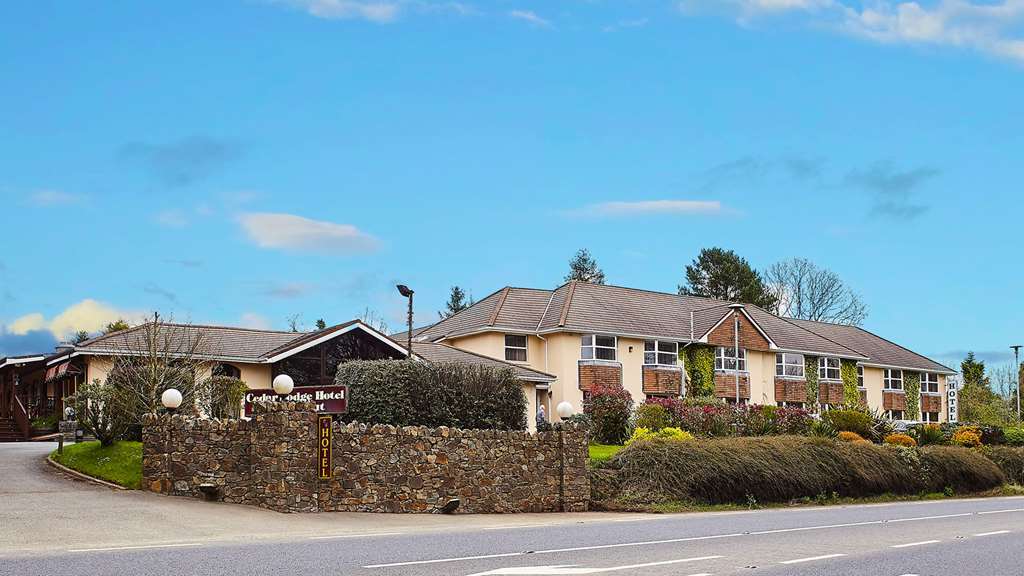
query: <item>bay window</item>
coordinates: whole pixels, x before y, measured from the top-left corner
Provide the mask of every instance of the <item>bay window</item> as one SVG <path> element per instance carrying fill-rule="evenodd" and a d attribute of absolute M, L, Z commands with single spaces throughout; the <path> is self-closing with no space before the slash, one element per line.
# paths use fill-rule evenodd
<path fill-rule="evenodd" d="M 589 335 L 583 335 L 581 339 L 581 358 L 589 360 L 591 359 L 615 361 L 617 358 L 616 350 L 617 346 L 617 338 L 614 336 L 608 336 L 591 334 Z"/>
<path fill-rule="evenodd" d="M 745 349 L 738 349 L 738 358 L 734 347 L 720 347 L 716 347 L 715 366 L 715 370 L 726 371 L 746 371 L 746 358 Z"/>
<path fill-rule="evenodd" d="M 644 343 L 644 350 L 643 365 L 662 365 L 673 366 L 677 365 L 678 357 L 678 343 L 658 340 L 646 340 Z"/>
<path fill-rule="evenodd" d="M 794 378 L 805 378 L 805 362 L 803 354 L 787 353 L 776 353 L 776 376 Z"/>

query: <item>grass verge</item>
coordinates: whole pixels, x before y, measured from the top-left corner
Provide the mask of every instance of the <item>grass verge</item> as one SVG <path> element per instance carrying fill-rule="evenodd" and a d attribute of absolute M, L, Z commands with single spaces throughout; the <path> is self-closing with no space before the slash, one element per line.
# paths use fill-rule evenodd
<path fill-rule="evenodd" d="M 50 456 L 55 462 L 84 474 L 132 489 L 139 489 L 141 484 L 142 470 L 142 442 L 120 441 L 108 447 L 102 447 L 98 441 L 93 441 L 75 444 L 65 445 L 63 455 L 53 451 Z"/>
<path fill-rule="evenodd" d="M 598 464 L 609 460 L 624 447 L 620 445 L 590 444 L 589 449 L 589 456 L 591 464 Z"/>

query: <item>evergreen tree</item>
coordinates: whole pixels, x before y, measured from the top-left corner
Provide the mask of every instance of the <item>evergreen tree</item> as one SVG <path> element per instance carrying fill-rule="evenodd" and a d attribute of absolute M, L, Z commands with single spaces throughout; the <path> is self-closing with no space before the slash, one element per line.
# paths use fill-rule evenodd
<path fill-rule="evenodd" d="M 438 312 L 440 319 L 446 319 L 463 310 L 473 305 L 475 303 L 470 295 L 467 301 L 467 294 L 458 286 L 451 286 L 449 299 L 446 305 L 446 309 Z"/>
<path fill-rule="evenodd" d="M 316 329 L 319 330 L 323 330 L 327 328 L 327 324 L 323 318 L 321 318 L 316 321 Z"/>
<path fill-rule="evenodd" d="M 108 323 L 106 327 L 102 331 L 103 334 L 107 334 L 118 331 L 125 330 L 131 327 L 124 319 L 119 318 L 115 321 Z"/>
<path fill-rule="evenodd" d="M 77 331 L 71 342 L 74 344 L 79 344 L 89 339 L 90 337 L 90 333 L 84 330 L 79 330 L 81 331 Z"/>
<path fill-rule="evenodd" d="M 693 263 L 686 266 L 686 285 L 680 285 L 677 291 L 681 294 L 707 297 L 730 301 L 747 303 L 771 310 L 775 308 L 777 299 L 766 286 L 760 274 L 751 267 L 747 261 L 732 251 L 716 247 L 703 249 Z"/>
<path fill-rule="evenodd" d="M 570 261 L 570 273 L 563 279 L 566 283 L 574 280 L 584 282 L 596 284 L 605 284 L 605 274 L 598 266 L 596 261 L 591 255 L 588 250 L 584 248 L 577 251 L 575 255 Z"/>
<path fill-rule="evenodd" d="M 961 364 L 962 386 L 958 393 L 959 403 L 959 419 L 964 422 L 983 425 L 1000 426 L 1006 424 L 1011 418 L 1006 400 L 992 390 L 990 378 L 986 374 L 986 369 L 984 361 L 976 360 L 974 353 L 970 352 Z"/>

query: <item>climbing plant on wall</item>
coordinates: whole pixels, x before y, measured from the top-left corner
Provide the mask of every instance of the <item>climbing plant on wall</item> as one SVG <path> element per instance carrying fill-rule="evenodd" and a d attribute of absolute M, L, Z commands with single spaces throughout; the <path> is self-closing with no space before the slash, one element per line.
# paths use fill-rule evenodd
<path fill-rule="evenodd" d="M 841 361 L 841 376 L 843 384 L 844 400 L 845 403 L 852 406 L 860 403 L 860 395 L 858 386 L 857 369 L 855 361 L 845 359 Z"/>
<path fill-rule="evenodd" d="M 818 404 L 819 394 L 818 371 L 818 358 L 809 356 L 805 358 L 805 372 L 806 390 L 807 404 L 814 407 Z"/>
<path fill-rule="evenodd" d="M 919 418 L 920 412 L 920 374 L 916 372 L 904 372 L 905 411 L 905 418 L 915 420 Z"/>
<path fill-rule="evenodd" d="M 714 348 L 706 346 L 689 346 L 679 354 L 685 354 L 684 364 L 686 368 L 688 381 L 687 388 L 687 396 L 709 397 L 714 395 Z"/>

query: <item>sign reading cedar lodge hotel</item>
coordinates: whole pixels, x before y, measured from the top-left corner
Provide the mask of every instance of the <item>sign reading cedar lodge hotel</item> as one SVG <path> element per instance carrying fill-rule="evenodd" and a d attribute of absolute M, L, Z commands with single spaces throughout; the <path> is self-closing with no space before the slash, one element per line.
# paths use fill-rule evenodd
<path fill-rule="evenodd" d="M 313 386 L 295 387 L 291 393 L 283 397 L 276 394 L 271 390 L 252 390 L 245 395 L 244 402 L 244 414 L 248 417 L 252 415 L 253 402 L 313 402 L 316 406 L 316 412 L 322 414 L 335 414 L 344 413 L 347 409 L 347 386 L 341 385 L 332 385 L 330 386 Z"/>

